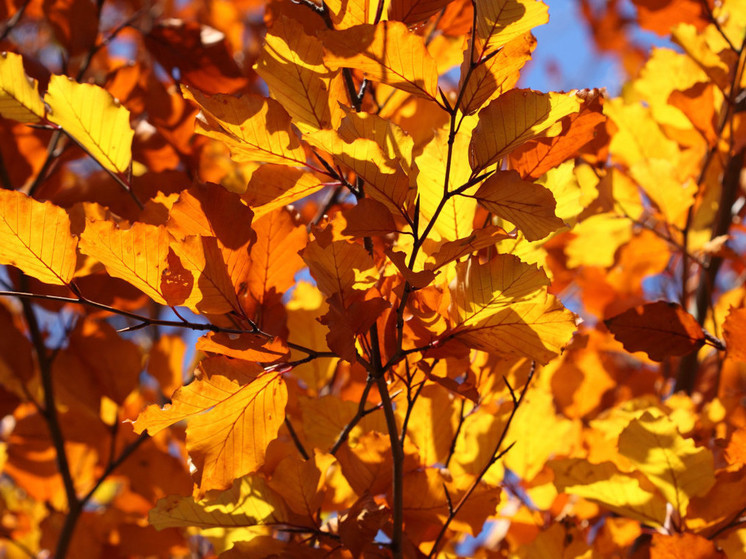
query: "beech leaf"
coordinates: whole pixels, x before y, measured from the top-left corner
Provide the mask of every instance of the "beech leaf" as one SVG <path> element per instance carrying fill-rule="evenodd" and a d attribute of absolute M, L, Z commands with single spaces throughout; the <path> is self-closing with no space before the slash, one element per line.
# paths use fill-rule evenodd
<path fill-rule="evenodd" d="M 96 85 L 78 83 L 65 76 L 52 75 L 45 99 L 51 110 L 47 117 L 52 122 L 60 126 L 78 143 L 84 148 L 105 168 L 116 173 L 124 173 L 129 166 L 131 159 L 131 148 L 134 132 L 130 125 L 130 112 L 111 96 L 107 91 Z"/>
<path fill-rule="evenodd" d="M 77 240 L 70 233 L 70 219 L 65 211 L 49 202 L 39 202 L 18 191 L 0 190 L 0 263 L 16 266 L 25 273 L 43 282 L 58 285 L 67 285 L 75 273 Z"/>
<path fill-rule="evenodd" d="M 701 327 L 693 316 L 688 313 L 678 304 L 662 301 L 638 306 L 605 321 L 607 327 L 629 352 L 644 351 L 653 361 L 662 361 L 668 357 L 685 355 L 701 347 L 705 342 L 705 337 Z"/>

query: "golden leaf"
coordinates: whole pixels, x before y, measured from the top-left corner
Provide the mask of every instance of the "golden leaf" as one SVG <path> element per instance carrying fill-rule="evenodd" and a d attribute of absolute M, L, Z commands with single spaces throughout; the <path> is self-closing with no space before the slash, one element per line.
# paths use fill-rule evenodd
<path fill-rule="evenodd" d="M 67 285 L 75 273 L 77 240 L 70 233 L 70 219 L 65 211 L 49 202 L 39 202 L 18 191 L 0 190 L 0 263 L 16 266 L 25 273 L 43 282 L 58 285 Z"/>
<path fill-rule="evenodd" d="M 513 39 L 549 21 L 548 10 L 547 6 L 539 0 L 476 0 L 475 7 L 477 18 L 477 36 L 481 43 L 479 51 L 481 54 L 480 58 L 498 49 Z"/>
<path fill-rule="evenodd" d="M 659 495 L 643 488 L 647 481 L 638 474 L 622 474 L 612 462 L 603 462 L 599 464 L 593 464 L 584 459 L 571 458 L 560 460 L 552 460 L 547 464 L 554 472 L 555 484 L 560 492 L 576 495 L 598 503 L 625 517 L 632 518 L 648 524 L 662 526 L 666 518 L 666 503 Z"/>
<path fill-rule="evenodd" d="M 712 453 L 706 448 L 696 446 L 693 440 L 684 438 L 679 434 L 675 424 L 665 416 L 656 417 L 646 412 L 637 419 L 633 419 L 619 437 L 619 452 L 633 463 L 661 492 L 668 502 L 672 504 L 680 515 L 685 515 L 691 497 L 703 495 L 715 484 L 713 458 Z"/>
<path fill-rule="evenodd" d="M 195 527 L 203 529 L 221 527 L 244 527 L 280 523 L 287 518 L 286 508 L 282 498 L 271 490 L 264 479 L 255 475 L 248 475 L 235 480 L 230 489 L 221 492 L 212 491 L 204 498 L 196 501 L 191 497 L 172 495 L 159 500 L 149 514 L 148 520 L 156 529 L 161 530 L 171 527 Z"/>
<path fill-rule="evenodd" d="M 570 338 L 575 329 L 573 315 L 563 307 L 561 303 L 546 292 L 547 276 L 535 266 L 524 263 L 512 255 L 498 255 L 492 260 L 484 264 L 471 260 L 456 266 L 458 276 L 452 293 L 458 325 L 454 333 L 463 342 L 478 349 L 512 355 L 527 356 L 544 364 L 558 354 Z"/>
<path fill-rule="evenodd" d="M 335 98 L 331 107 L 329 94 L 334 73 L 324 66 L 322 44 L 317 38 L 307 35 L 298 21 L 283 16 L 274 21 L 265 38 L 264 48 L 255 66 L 257 72 L 267 83 L 271 96 L 278 101 L 290 115 L 301 130 L 329 128 L 332 124 L 331 108 L 335 108 L 340 111 Z"/>
<path fill-rule="evenodd" d="M 3 52 L 0 56 L 0 115 L 5 118 L 25 123 L 37 123 L 44 117 L 45 109 L 39 94 L 36 80 L 30 80 L 24 72 L 22 55 L 14 53 Z"/>
<path fill-rule="evenodd" d="M 324 62 L 328 67 L 335 69 L 347 67 L 361 70 L 373 81 L 381 82 L 416 95 L 436 99 L 438 72 L 436 62 L 427 51 L 423 37 L 410 32 L 405 24 L 393 21 L 383 22 L 376 25 L 366 24 L 359 25 L 340 31 L 324 31 L 321 36 L 325 51 Z"/>
<path fill-rule="evenodd" d="M 116 173 L 124 173 L 129 166 L 131 159 L 131 148 L 134 132 L 130 125 L 130 112 L 122 106 L 105 90 L 95 85 L 78 83 L 65 76 L 52 75 L 45 99 L 51 110 L 47 117 L 50 121 L 58 125 L 86 150 L 105 168 Z"/>
<path fill-rule="evenodd" d="M 219 357 L 212 357 L 200 363 L 201 376 L 191 384 L 176 391 L 172 399 L 173 403 L 162 409 L 153 404 L 140 414 L 134 425 L 137 434 L 147 430 L 152 435 L 177 422 L 188 419 L 187 436 L 187 447 L 197 469 L 201 491 L 228 488 L 235 479 L 257 470 L 264 462 L 267 445 L 277 437 L 277 432 L 284 420 L 287 389 L 280 375 L 274 372 L 265 372 L 256 364 Z"/>
<path fill-rule="evenodd" d="M 486 209 L 499 217 L 514 223 L 523 233 L 527 240 L 534 241 L 542 239 L 551 233 L 556 231 L 565 225 L 561 219 L 555 215 L 556 202 L 551 192 L 545 187 L 538 184 L 522 180 L 517 172 L 512 171 L 499 171 L 488 178 L 473 195 Z"/>
<path fill-rule="evenodd" d="M 246 94 L 240 97 L 219 94 L 211 96 L 190 88 L 183 88 L 185 98 L 197 103 L 202 110 L 201 117 L 197 121 L 196 132 L 223 142 L 230 150 L 234 160 L 238 162 L 260 161 L 303 166 L 306 162 L 305 153 L 297 137 L 291 129 L 291 123 L 288 114 L 278 102 L 255 95 Z"/>
<path fill-rule="evenodd" d="M 474 174 L 494 164 L 524 142 L 545 133 L 563 117 L 578 110 L 579 102 L 573 95 L 556 93 L 541 93 L 530 90 L 513 89 L 503 94 L 479 112 L 479 122 L 473 131 L 470 148 L 470 161 Z"/>

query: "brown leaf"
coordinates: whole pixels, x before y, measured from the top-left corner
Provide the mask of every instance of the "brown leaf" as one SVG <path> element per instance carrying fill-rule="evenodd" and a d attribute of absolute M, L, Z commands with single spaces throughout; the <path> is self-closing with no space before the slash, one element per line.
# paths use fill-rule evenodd
<path fill-rule="evenodd" d="M 705 337 L 701 327 L 693 316 L 688 313 L 678 304 L 661 301 L 636 307 L 605 321 L 607 327 L 629 352 L 644 351 L 653 361 L 663 361 L 668 357 L 685 355 L 701 347 L 705 342 Z"/>

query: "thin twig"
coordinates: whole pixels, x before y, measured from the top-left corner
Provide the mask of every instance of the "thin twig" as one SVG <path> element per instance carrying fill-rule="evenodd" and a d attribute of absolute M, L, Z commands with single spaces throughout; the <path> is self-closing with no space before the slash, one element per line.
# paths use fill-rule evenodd
<path fill-rule="evenodd" d="M 285 420 L 285 425 L 287 428 L 292 440 L 299 452 L 305 460 L 309 460 L 309 455 L 302 444 L 289 418 L 286 415 Z"/>
<path fill-rule="evenodd" d="M 514 445 L 515 441 L 502 450 L 500 450 L 506 438 L 514 418 L 524 399 L 535 373 L 536 367 L 536 362 L 533 362 L 526 382 L 518 397 L 516 397 L 514 389 L 506 379 L 504 378 L 514 404 L 506 423 L 492 453 L 492 457 L 485 465 L 467 490 L 462 496 L 457 503 L 452 509 L 437 536 L 434 542 L 432 549 L 428 555 L 428 559 L 434 557 L 438 550 L 446 532 L 450 524 L 458 514 L 461 509 L 477 487 L 490 468 L 508 452 Z"/>

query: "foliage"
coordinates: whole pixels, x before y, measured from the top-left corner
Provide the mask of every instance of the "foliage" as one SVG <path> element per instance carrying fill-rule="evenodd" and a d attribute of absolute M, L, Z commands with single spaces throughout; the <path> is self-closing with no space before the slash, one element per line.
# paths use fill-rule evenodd
<path fill-rule="evenodd" d="M 3 54 L 0 60 L 0 261 L 5 267 L 0 305 L 1 545 L 3 557 L 363 557 L 741 557 L 746 546 L 746 292 L 744 288 L 743 171 L 746 146 L 746 11 L 739 0 L 635 0 L 636 20 L 627 18 L 616 3 L 578 3 L 600 50 L 619 56 L 630 77 L 618 98 L 599 90 L 544 93 L 515 87 L 537 43 L 530 32 L 550 19 L 541 0 L 394 0 L 383 2 L 208 0 L 156 4 L 110 0 L 10 0 L 3 4 Z M 673 46 L 642 53 L 629 32 L 636 25 L 671 39 Z"/>

